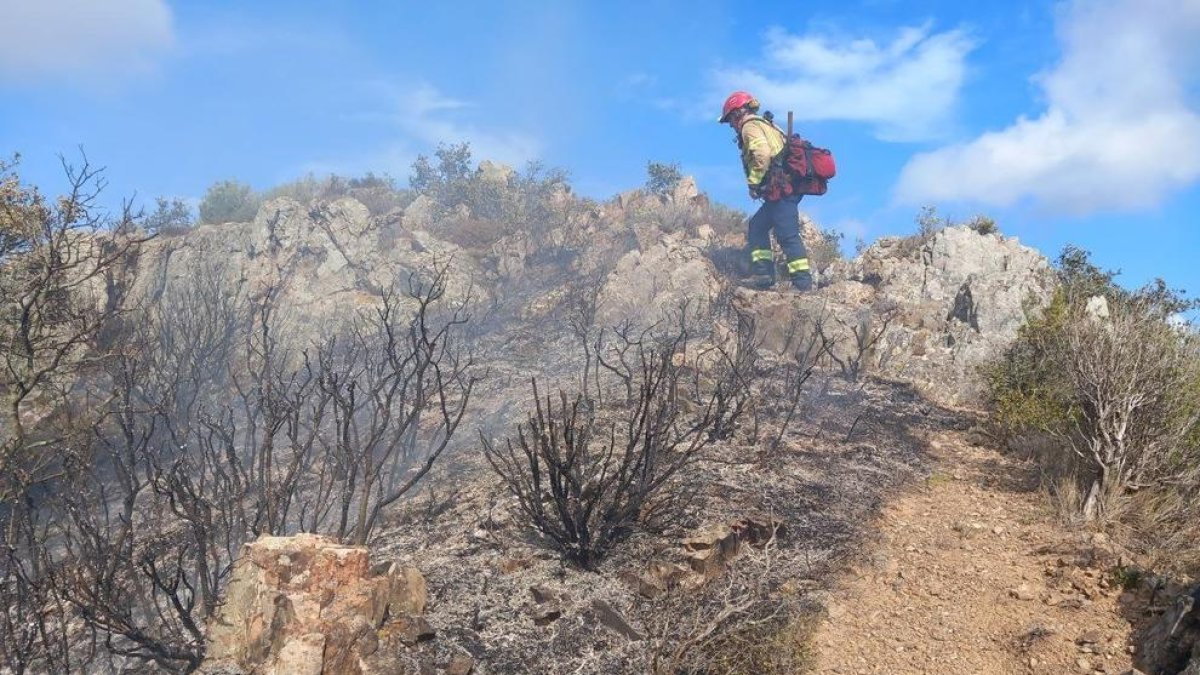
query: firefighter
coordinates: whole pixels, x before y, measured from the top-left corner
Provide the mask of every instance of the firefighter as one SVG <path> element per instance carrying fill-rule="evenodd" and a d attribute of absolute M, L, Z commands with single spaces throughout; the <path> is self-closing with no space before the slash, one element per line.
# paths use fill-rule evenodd
<path fill-rule="evenodd" d="M 748 245 L 751 263 L 751 275 L 747 282 L 750 287 L 766 290 L 775 285 L 775 267 L 770 240 L 772 230 L 787 259 L 787 270 L 793 288 L 800 291 L 812 290 L 813 283 L 809 262 L 801 235 L 798 206 L 801 196 L 790 196 L 774 201 L 766 200 L 748 222 Z M 726 99 L 719 122 L 727 124 L 735 131 L 751 199 L 763 198 L 764 178 L 774 159 L 784 150 L 786 143 L 785 134 L 768 119 L 758 115 L 760 104 L 749 92 L 736 91 Z"/>

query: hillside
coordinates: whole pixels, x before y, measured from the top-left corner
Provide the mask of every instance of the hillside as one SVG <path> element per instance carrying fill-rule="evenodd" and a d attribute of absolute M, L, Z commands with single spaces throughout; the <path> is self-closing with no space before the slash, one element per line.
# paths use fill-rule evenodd
<path fill-rule="evenodd" d="M 5 649 L 33 673 L 65 666 L 82 672 L 551 673 L 680 672 L 918 672 L 936 659 L 840 661 L 841 647 L 878 639 L 880 611 L 897 619 L 937 610 L 900 597 L 916 588 L 990 612 L 996 584 L 1020 588 L 1058 549 L 964 589 L 952 568 L 1056 543 L 1053 524 L 1027 535 L 1040 507 L 1028 466 L 991 433 L 980 371 L 1010 348 L 1027 319 L 1050 306 L 1060 280 L 1049 261 L 1016 240 L 962 226 L 878 241 L 853 260 L 819 260 L 820 288 L 809 295 L 737 288 L 744 247 L 739 217 L 711 204 L 689 178 L 658 194 L 635 190 L 603 204 L 578 198 L 559 180 L 526 178 L 487 162 L 473 174 L 399 204 L 354 189 L 305 201 L 285 196 L 262 202 L 252 222 L 213 223 L 141 242 L 106 296 L 128 309 L 99 369 L 78 372 L 65 395 L 103 410 L 71 440 L 81 448 L 73 479 L 48 479 L 27 522 L 30 533 L 54 532 L 30 549 L 47 571 L 13 571 L 13 612 L 59 597 L 65 607 L 36 625 L 10 619 Z M 1040 594 L 1011 622 L 994 626 L 1000 641 L 1040 621 L 1068 639 L 1091 618 L 1109 616 L 1101 642 L 1121 645 L 1108 665 L 1131 665 L 1123 628 L 1154 630 L 1143 602 L 1124 625 L 1112 619 L 1111 604 L 1042 610 Z M 1013 663 L 1044 673 L 1084 657 L 1043 659 L 1034 648 L 1019 661 L 943 663 L 943 672 L 1008 672 Z M 1006 511 L 953 514 L 984 497 L 941 487 L 946 475 L 989 489 L 1005 485 L 1021 498 L 985 493 Z M 845 580 L 884 551 L 885 597 Z M 1063 568 L 1101 578 L 1128 565 L 1115 560 Z M 1179 625 L 1197 620 L 1189 607 L 1178 615 L 1163 653 L 1179 649 Z M 947 455 L 946 440 L 970 437 L 988 448 Z M 67 423 L 72 415 L 42 410 L 45 424 Z M 929 552 L 932 562 L 909 568 L 911 554 Z M 910 501 L 925 486 L 937 503 Z M 977 520 L 989 539 L 973 546 Z M 947 651 L 973 644 L 953 637 Z"/>

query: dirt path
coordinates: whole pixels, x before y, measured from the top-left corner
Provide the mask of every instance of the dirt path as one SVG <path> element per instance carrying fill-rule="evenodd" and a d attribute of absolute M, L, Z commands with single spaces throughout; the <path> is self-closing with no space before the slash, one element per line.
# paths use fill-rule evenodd
<path fill-rule="evenodd" d="M 971 446 L 960 432 L 947 432 L 930 440 L 938 472 L 884 510 L 878 552 L 846 577 L 829 602 L 829 618 L 815 635 L 817 673 L 956 673 L 969 674 L 1130 672 L 1130 625 L 1122 616 L 1121 606 L 1129 601 L 1111 575 L 1112 562 L 1102 538 L 1069 533 L 1055 523 L 1041 495 L 1033 490 L 1031 468 L 992 450 Z"/>

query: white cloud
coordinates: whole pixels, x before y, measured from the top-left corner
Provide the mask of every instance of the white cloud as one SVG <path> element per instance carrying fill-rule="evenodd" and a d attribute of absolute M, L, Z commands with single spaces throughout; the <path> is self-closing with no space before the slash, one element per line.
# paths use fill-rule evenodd
<path fill-rule="evenodd" d="M 476 104 L 454 98 L 431 84 L 422 82 L 408 87 L 401 87 L 389 82 L 376 81 L 365 83 L 375 110 L 357 110 L 345 117 L 348 122 L 386 124 L 394 135 L 384 138 L 379 149 L 367 156 L 348 160 L 316 161 L 301 166 L 303 172 L 353 174 L 369 171 L 386 171 L 397 176 L 406 176 L 418 154 L 428 154 L 441 143 L 469 143 L 474 161 L 490 160 L 502 162 L 520 170 L 526 162 L 538 159 L 544 150 L 541 141 L 527 133 L 469 122 L 466 118 L 483 111 Z M 486 115 L 488 119 L 503 120 L 503 115 Z"/>
<path fill-rule="evenodd" d="M 1005 207 L 1026 199 L 1057 211 L 1084 214 L 1104 209 L 1129 209 L 1157 204 L 1171 193 L 1200 179 L 1200 117 L 1188 97 L 1200 82 L 1196 67 L 1200 62 L 1200 0 L 1074 0 L 1062 8 L 1058 29 L 1063 55 L 1059 63 L 1035 79 L 1044 92 L 1047 107 L 1039 117 L 1018 119 L 1007 128 L 914 157 L 903 170 L 895 188 L 896 201 L 913 204 L 950 200 Z"/>
<path fill-rule="evenodd" d="M 108 79 L 143 73 L 153 69 L 158 55 L 174 44 L 171 10 L 162 0 L 6 0 L 0 13 L 0 80 L 34 81 L 53 76 Z"/>
<path fill-rule="evenodd" d="M 449 97 L 432 85 L 423 83 L 402 93 L 394 92 L 392 96 L 399 112 L 392 118 L 405 137 L 402 142 L 408 144 L 415 140 L 419 145 L 434 146 L 441 142 L 454 143 L 464 141 L 470 143 L 473 157 L 478 160 L 489 159 L 519 166 L 538 157 L 542 149 L 539 141 L 522 132 L 480 128 L 480 126 L 462 121 L 460 112 L 473 108 L 472 104 Z"/>
<path fill-rule="evenodd" d="M 881 44 L 866 38 L 853 39 L 827 34 L 792 35 L 776 28 L 768 33 L 766 50 L 759 66 L 721 69 L 713 75 L 722 97 L 731 90 L 744 89 L 752 92 L 767 105 L 793 109 L 798 120 L 849 120 L 871 124 L 879 138 L 898 141 L 927 139 L 942 136 L 951 120 L 966 73 L 965 59 L 976 45 L 963 29 L 933 33 L 931 25 L 902 28 L 889 44 Z"/>

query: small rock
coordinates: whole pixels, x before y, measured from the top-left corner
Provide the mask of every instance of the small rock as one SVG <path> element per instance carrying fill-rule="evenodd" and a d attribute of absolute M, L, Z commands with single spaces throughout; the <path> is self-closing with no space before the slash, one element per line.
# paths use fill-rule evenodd
<path fill-rule="evenodd" d="M 1083 657 L 1081 657 L 1076 661 L 1076 665 L 1080 672 L 1092 672 L 1092 666 L 1089 660 Z"/>
<path fill-rule="evenodd" d="M 1033 589 L 1027 584 L 1023 583 L 1016 587 L 1008 590 L 1009 596 L 1018 600 L 1025 601 L 1030 601 L 1035 599 L 1036 595 Z"/>
<path fill-rule="evenodd" d="M 474 668 L 474 661 L 471 657 L 464 655 L 455 655 L 445 669 L 445 675 L 471 675 Z"/>
<path fill-rule="evenodd" d="M 436 630 L 422 617 L 416 617 L 403 615 L 393 619 L 390 628 L 400 639 L 404 643 L 410 646 L 432 639 L 436 636 Z"/>
<path fill-rule="evenodd" d="M 530 591 L 535 603 L 540 604 L 553 601 L 557 598 L 554 592 L 545 586 L 532 586 Z"/>
<path fill-rule="evenodd" d="M 535 624 L 539 626 L 546 626 L 554 622 L 562 616 L 562 609 L 555 604 L 542 604 L 531 609 L 531 615 Z"/>
<path fill-rule="evenodd" d="M 632 641 L 644 640 L 644 636 L 630 625 L 613 607 L 603 600 L 597 599 L 592 602 L 592 612 L 602 625 Z"/>

